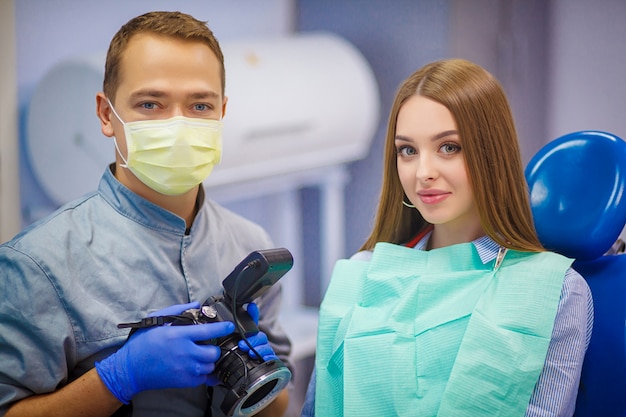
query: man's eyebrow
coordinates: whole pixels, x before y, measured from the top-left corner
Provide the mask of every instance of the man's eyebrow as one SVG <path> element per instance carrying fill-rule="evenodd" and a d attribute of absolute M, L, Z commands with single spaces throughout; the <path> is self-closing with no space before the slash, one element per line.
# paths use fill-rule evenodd
<path fill-rule="evenodd" d="M 130 99 L 132 100 L 144 97 L 150 97 L 159 98 L 167 96 L 168 95 L 164 92 L 159 90 L 147 89 L 142 89 L 144 90 L 139 90 L 135 92 L 134 92 L 130 95 Z"/>
<path fill-rule="evenodd" d="M 139 90 L 131 94 L 130 99 L 132 100 L 141 98 L 145 97 L 160 98 L 166 97 L 169 95 L 165 92 L 160 90 L 150 89 L 142 89 L 144 90 Z M 200 92 L 195 92 L 188 95 L 189 98 L 194 99 L 208 99 L 219 98 L 220 96 L 219 94 L 213 91 L 204 91 Z"/>
<path fill-rule="evenodd" d="M 207 91 L 205 92 L 196 92 L 189 95 L 190 98 L 195 99 L 219 98 L 220 98 L 220 94 L 217 93 L 213 91 Z"/>

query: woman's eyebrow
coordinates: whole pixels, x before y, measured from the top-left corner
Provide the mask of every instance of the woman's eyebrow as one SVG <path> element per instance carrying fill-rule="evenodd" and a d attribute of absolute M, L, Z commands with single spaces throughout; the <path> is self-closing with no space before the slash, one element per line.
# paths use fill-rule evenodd
<path fill-rule="evenodd" d="M 437 134 L 432 137 L 431 140 L 434 141 L 444 138 L 449 136 L 458 135 L 458 131 L 456 130 L 448 130 Z M 396 140 L 402 141 L 411 142 L 410 138 L 403 135 L 397 135 L 393 138 Z"/>
<path fill-rule="evenodd" d="M 439 133 L 432 138 L 433 141 L 438 140 L 445 137 L 449 136 L 458 135 L 458 131 L 456 130 L 450 130 Z"/>
<path fill-rule="evenodd" d="M 397 140 L 408 142 L 412 142 L 411 141 L 408 137 L 401 135 L 396 135 L 394 139 Z"/>

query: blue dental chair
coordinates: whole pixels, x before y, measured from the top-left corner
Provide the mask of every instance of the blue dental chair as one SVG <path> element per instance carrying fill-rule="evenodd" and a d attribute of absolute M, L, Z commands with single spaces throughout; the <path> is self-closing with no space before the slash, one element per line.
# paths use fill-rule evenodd
<path fill-rule="evenodd" d="M 563 136 L 547 144 L 531 159 L 525 171 L 530 193 L 531 205 L 538 236 L 545 247 L 575 260 L 573 267 L 586 279 L 594 299 L 594 329 L 583 367 L 575 417 L 626 417 L 626 254 L 607 254 L 615 251 L 615 244 L 626 223 L 626 142 L 614 135 L 598 131 L 582 131 Z"/>

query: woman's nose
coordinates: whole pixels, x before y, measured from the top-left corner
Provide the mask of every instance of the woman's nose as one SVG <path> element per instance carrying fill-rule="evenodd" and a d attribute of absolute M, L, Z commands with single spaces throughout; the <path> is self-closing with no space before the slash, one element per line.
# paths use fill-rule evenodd
<path fill-rule="evenodd" d="M 427 181 L 432 180 L 436 178 L 436 166 L 433 160 L 429 157 L 421 154 L 417 162 L 416 173 L 415 172 L 416 178 L 420 181 Z"/>

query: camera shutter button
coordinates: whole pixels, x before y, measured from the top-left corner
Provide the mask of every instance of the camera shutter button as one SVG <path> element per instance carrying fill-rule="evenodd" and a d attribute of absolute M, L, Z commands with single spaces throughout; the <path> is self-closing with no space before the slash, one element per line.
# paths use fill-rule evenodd
<path fill-rule="evenodd" d="M 207 306 L 202 306 L 201 310 L 203 315 L 211 319 L 215 319 L 217 316 L 217 310 L 211 305 L 205 305 Z"/>

